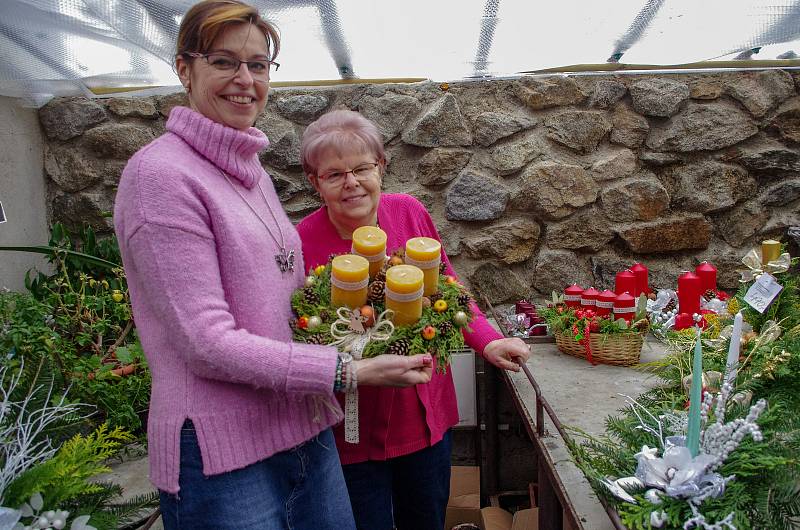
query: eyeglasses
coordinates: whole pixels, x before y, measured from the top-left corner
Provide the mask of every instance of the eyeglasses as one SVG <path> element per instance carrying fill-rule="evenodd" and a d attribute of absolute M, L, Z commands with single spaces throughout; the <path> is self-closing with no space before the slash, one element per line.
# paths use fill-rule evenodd
<path fill-rule="evenodd" d="M 351 170 L 343 171 L 335 171 L 316 176 L 318 180 L 332 186 L 338 186 L 344 183 L 348 174 L 352 174 L 355 179 L 360 182 L 368 180 L 374 176 L 375 170 L 379 165 L 379 163 L 368 163 L 362 164 Z"/>
<path fill-rule="evenodd" d="M 204 58 L 211 67 L 222 72 L 227 72 L 233 75 L 238 72 L 242 64 L 246 64 L 249 71 L 254 80 L 265 82 L 269 80 L 270 74 L 270 67 L 273 66 L 276 72 L 279 68 L 280 64 L 274 61 L 266 59 L 243 61 L 224 53 L 219 52 L 204 54 L 192 52 L 188 52 L 184 55 L 195 58 Z"/>

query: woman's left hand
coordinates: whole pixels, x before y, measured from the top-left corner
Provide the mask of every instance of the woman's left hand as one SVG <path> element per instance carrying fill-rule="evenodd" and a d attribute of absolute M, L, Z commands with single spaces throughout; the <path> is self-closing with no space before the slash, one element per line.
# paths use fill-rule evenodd
<path fill-rule="evenodd" d="M 504 338 L 497 339 L 487 344 L 484 350 L 484 357 L 495 366 L 499 368 L 519 372 L 520 368 L 515 359 L 522 363 L 526 362 L 530 355 L 530 348 L 525 342 L 518 338 Z"/>

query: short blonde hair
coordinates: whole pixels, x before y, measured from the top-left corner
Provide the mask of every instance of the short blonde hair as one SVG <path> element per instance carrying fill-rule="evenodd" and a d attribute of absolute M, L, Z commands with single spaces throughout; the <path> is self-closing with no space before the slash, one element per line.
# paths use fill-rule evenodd
<path fill-rule="evenodd" d="M 187 12 L 182 21 L 179 30 L 176 49 L 176 56 L 184 56 L 189 53 L 207 53 L 217 38 L 230 26 L 239 24 L 248 23 L 255 25 L 264 35 L 267 41 L 269 60 L 275 60 L 278 54 L 280 45 L 280 38 L 277 30 L 274 25 L 262 18 L 256 8 L 237 0 L 205 0 L 196 4 Z"/>

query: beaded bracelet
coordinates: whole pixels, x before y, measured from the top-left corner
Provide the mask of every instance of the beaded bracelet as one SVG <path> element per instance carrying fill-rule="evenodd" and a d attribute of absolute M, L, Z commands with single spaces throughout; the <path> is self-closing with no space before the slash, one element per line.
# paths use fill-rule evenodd
<path fill-rule="evenodd" d="M 341 357 L 337 356 L 336 365 L 336 369 L 333 389 L 335 393 L 336 392 L 342 392 L 345 386 L 343 380 L 343 363 Z"/>

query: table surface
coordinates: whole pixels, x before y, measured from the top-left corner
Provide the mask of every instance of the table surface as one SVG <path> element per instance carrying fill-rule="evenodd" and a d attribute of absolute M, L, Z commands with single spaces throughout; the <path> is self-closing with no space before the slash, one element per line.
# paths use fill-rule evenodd
<path fill-rule="evenodd" d="M 656 385 L 657 381 L 652 375 L 632 368 L 606 365 L 592 365 L 585 360 L 560 353 L 554 344 L 531 344 L 532 354 L 527 365 L 541 389 L 543 395 L 564 427 L 573 427 L 594 435 L 605 433 L 605 421 L 608 416 L 614 414 L 625 406 L 625 395 L 636 397 L 646 390 Z M 545 458 L 551 462 L 558 480 L 560 480 L 569 502 L 578 517 L 578 529 L 593 530 L 613 530 L 613 525 L 582 472 L 574 464 L 567 446 L 545 412 L 545 435 L 541 439 L 546 452 Z M 531 424 L 531 431 L 535 433 L 536 417 L 536 395 L 524 372 L 507 372 L 511 390 L 523 413 L 523 419 Z M 664 345 L 651 337 L 643 345 L 641 362 L 653 361 L 665 355 Z M 549 465 L 540 461 L 539 465 Z"/>

